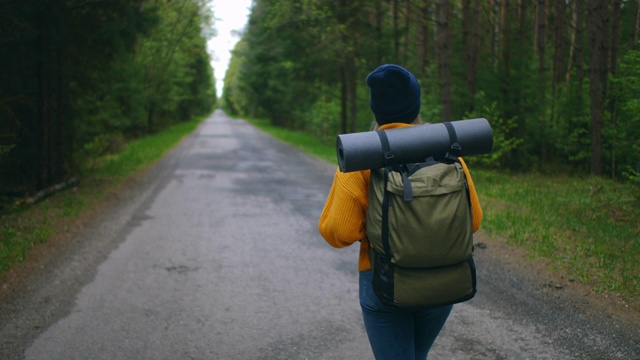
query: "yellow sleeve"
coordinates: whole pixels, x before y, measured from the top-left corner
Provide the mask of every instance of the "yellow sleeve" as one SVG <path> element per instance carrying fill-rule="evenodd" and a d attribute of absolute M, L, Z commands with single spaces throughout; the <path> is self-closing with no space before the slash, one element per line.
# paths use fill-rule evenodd
<path fill-rule="evenodd" d="M 480 228 L 483 216 L 483 212 L 479 201 L 475 186 L 467 166 L 463 159 L 459 158 L 466 176 L 469 187 L 470 196 L 472 213 L 473 217 L 473 232 L 476 232 Z"/>
<path fill-rule="evenodd" d="M 368 187 L 369 171 L 343 173 L 338 170 L 334 176 L 334 180 L 318 223 L 319 232 L 323 237 L 331 246 L 339 248 L 348 246 L 359 240 L 365 239 L 366 235 L 366 228 L 365 224 L 368 201 L 367 195 Z"/>

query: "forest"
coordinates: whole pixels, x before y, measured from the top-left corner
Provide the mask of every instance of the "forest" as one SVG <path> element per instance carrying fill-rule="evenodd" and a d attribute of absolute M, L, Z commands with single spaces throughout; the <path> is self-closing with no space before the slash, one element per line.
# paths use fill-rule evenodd
<path fill-rule="evenodd" d="M 234 50 L 232 61 L 226 75 L 222 103 L 227 112 L 237 115 L 269 119 L 275 125 L 308 133 L 331 143 L 339 133 L 369 130 L 372 119 L 368 106 L 367 74 L 381 64 L 396 63 L 412 71 L 419 79 L 423 90 L 421 120 L 428 123 L 483 117 L 489 120 L 494 131 L 494 149 L 491 155 L 471 159 L 474 164 L 505 170 L 602 176 L 632 183 L 640 183 L 640 51 L 638 47 L 640 8 L 638 0 L 456 0 L 256 0 L 242 38 Z"/>
<path fill-rule="evenodd" d="M 217 98 L 209 55 L 206 48 L 206 40 L 214 35 L 213 16 L 205 0 L 166 1 L 159 0 L 0 0 L 0 197 L 23 197 L 69 180 L 91 170 L 91 160 L 121 150 L 128 142 L 157 132 L 173 124 L 191 120 L 194 116 L 211 113 Z"/>
<path fill-rule="evenodd" d="M 372 119 L 365 79 L 368 73 L 383 63 L 398 63 L 418 76 L 423 90 L 421 119 L 427 123 L 483 117 L 489 120 L 495 133 L 493 153 L 470 160 L 476 165 L 511 171 L 531 171 L 545 174 L 568 173 L 606 177 L 629 183 L 640 183 L 640 50 L 638 46 L 640 23 L 640 0 L 384 0 L 254 0 L 249 20 L 236 47 L 224 80 L 223 93 L 217 95 L 206 40 L 216 34 L 210 0 L 0 0 L 0 198 L 23 197 L 90 172 L 93 160 L 118 151 L 132 141 L 209 112 L 219 105 L 234 116 L 268 119 L 274 125 L 306 133 L 332 144 L 337 134 L 368 130 Z"/>

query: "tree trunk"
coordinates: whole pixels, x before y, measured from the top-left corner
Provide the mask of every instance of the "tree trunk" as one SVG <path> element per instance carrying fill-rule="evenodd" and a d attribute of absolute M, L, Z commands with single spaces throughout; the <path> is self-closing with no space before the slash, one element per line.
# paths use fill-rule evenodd
<path fill-rule="evenodd" d="M 348 75 L 348 97 L 350 105 L 350 132 L 356 132 L 357 130 L 357 102 L 357 72 L 355 68 L 355 63 L 352 63 L 351 71 Z"/>
<path fill-rule="evenodd" d="M 438 4 L 437 38 L 438 60 L 438 71 L 440 86 L 442 109 L 442 121 L 450 121 L 452 117 L 452 112 L 451 75 L 450 62 L 451 64 L 450 44 L 449 15 L 449 2 L 446 0 L 440 0 Z"/>
<path fill-rule="evenodd" d="M 546 22 L 545 0 L 538 0 L 537 12 L 536 41 L 536 46 L 538 58 L 539 86 L 541 94 L 544 92 L 545 84 L 545 78 L 546 64 L 545 60 L 546 54 L 545 52 L 546 48 L 545 44 L 546 42 L 546 28 L 547 20 Z"/>
<path fill-rule="evenodd" d="M 63 110 L 62 106 L 66 94 L 63 90 L 61 73 L 62 69 L 60 57 L 60 39 L 62 35 L 62 23 L 61 18 L 65 11 L 64 7 L 50 2 L 44 2 L 39 15 L 40 19 L 38 26 L 38 49 L 39 55 L 37 68 L 39 98 L 38 107 L 38 115 L 39 121 L 38 130 L 39 136 L 37 148 L 38 156 L 36 178 L 36 187 L 40 189 L 62 180 L 64 176 L 65 151 L 69 146 L 68 142 L 64 141 Z"/>
<path fill-rule="evenodd" d="M 340 67 L 340 79 L 341 93 L 340 97 L 341 111 L 340 115 L 341 133 L 348 133 L 350 128 L 349 116 L 350 80 L 350 72 L 348 66 L 348 54 L 343 51 Z M 336 0 L 337 9 L 338 23 L 346 27 L 348 26 L 347 21 L 348 21 L 347 8 L 347 0 Z M 342 36 L 341 43 L 344 48 L 348 48 L 348 40 L 343 32 Z"/>
<path fill-rule="evenodd" d="M 479 56 L 480 47 L 481 25 L 481 0 L 474 0 L 473 19 L 472 35 L 473 57 L 473 65 L 472 69 L 473 73 L 472 77 L 473 91 L 474 96 L 477 89 L 477 80 L 476 76 L 480 57 Z"/>
<path fill-rule="evenodd" d="M 341 66 L 340 78 L 341 88 L 341 94 L 340 98 L 341 110 L 340 115 L 341 133 L 344 134 L 348 133 L 348 116 L 347 112 L 348 96 L 347 73 L 346 66 L 343 61 L 343 63 Z"/>
<path fill-rule="evenodd" d="M 520 54 L 519 56 L 528 57 L 535 52 L 531 50 L 530 43 L 533 37 L 531 29 L 533 25 L 529 19 L 531 0 L 520 0 L 519 6 L 518 23 L 518 40 L 514 46 L 516 54 Z M 510 135 L 517 138 L 525 138 L 528 133 L 528 124 L 525 116 L 515 116 L 517 125 L 515 129 L 511 130 Z M 522 158 L 525 153 L 524 149 L 522 147 L 513 149 L 510 153 L 510 158 L 515 159 Z M 521 69 L 529 67 L 522 61 L 517 61 L 516 66 Z"/>
<path fill-rule="evenodd" d="M 393 52 L 394 62 L 396 62 L 399 58 L 399 53 L 400 41 L 399 37 L 398 12 L 398 0 L 391 0 L 391 23 L 393 43 L 393 48 L 394 54 Z"/>
<path fill-rule="evenodd" d="M 409 53 L 409 44 L 410 30 L 412 14 L 411 7 L 412 7 L 411 2 L 407 1 L 405 2 L 404 11 L 405 26 L 404 28 L 403 57 L 403 62 L 406 64 L 411 57 Z"/>
<path fill-rule="evenodd" d="M 344 114 L 346 124 L 348 124 L 347 131 L 351 133 L 356 132 L 357 106 L 357 74 L 355 58 L 352 54 L 345 54 L 343 67 L 344 71 L 344 91 L 343 95 L 344 99 L 344 109 L 343 116 Z"/>
<path fill-rule="evenodd" d="M 471 80 L 475 74 L 471 73 L 473 65 L 472 36 L 472 15 L 471 0 L 462 0 L 462 10 L 463 14 L 462 21 L 462 43 L 467 71 L 466 72 L 466 83 L 469 94 L 473 94 L 472 90 L 473 86 Z"/>
<path fill-rule="evenodd" d="M 622 0 L 612 0 L 611 24 L 610 47 L 610 55 L 609 72 L 612 74 L 616 74 L 617 69 L 618 45 L 620 37 L 619 32 L 621 14 Z"/>
<path fill-rule="evenodd" d="M 509 0 L 502 0 L 501 21 L 500 20 L 501 26 L 500 34 L 502 47 L 501 52 L 502 52 L 503 70 L 504 77 L 503 82 L 503 95 L 508 95 L 506 94 L 509 90 L 510 86 L 511 60 L 510 55 L 511 50 L 510 46 L 511 24 L 509 20 L 510 16 L 509 9 Z"/>
<path fill-rule="evenodd" d="M 546 109 L 546 35 L 547 17 L 546 4 L 546 0 L 538 0 L 537 4 L 536 19 L 536 30 L 535 41 L 536 51 L 538 59 L 537 101 L 538 107 L 541 111 L 538 114 L 539 123 L 537 131 L 539 135 L 540 149 L 540 160 L 542 164 L 547 160 L 548 154 L 547 138 L 545 134 L 547 127 L 548 120 L 546 114 L 542 109 Z"/>
<path fill-rule="evenodd" d="M 603 170 L 602 157 L 602 133 L 604 113 L 604 103 L 607 75 L 607 56 L 608 52 L 606 43 L 608 28 L 606 24 L 608 6 L 605 0 L 589 0 L 588 15 L 589 32 L 590 68 L 589 74 L 590 82 L 591 153 L 591 175 L 602 175 Z"/>
<path fill-rule="evenodd" d="M 617 70 L 617 63 L 619 39 L 619 34 L 622 0 L 612 0 L 611 23 L 610 48 L 609 71 L 610 75 L 615 75 Z M 610 113 L 611 123 L 614 135 L 617 131 L 617 96 L 613 95 L 609 100 L 609 103 L 607 107 Z M 611 147 L 611 177 L 616 178 L 616 174 L 617 142 L 616 135 L 613 136 Z"/>
<path fill-rule="evenodd" d="M 480 9 L 479 0 L 463 0 L 463 45 L 466 68 L 466 82 L 467 90 L 470 96 L 469 103 L 467 107 L 467 111 L 473 111 L 473 96 L 475 95 L 477 86 L 476 79 L 478 57 L 479 45 L 479 19 Z"/>
<path fill-rule="evenodd" d="M 576 21 L 576 30 L 575 55 L 576 77 L 578 84 L 582 84 L 583 80 L 585 76 L 584 67 L 585 62 L 584 57 L 584 37 L 585 25 L 584 18 L 585 20 L 584 11 L 584 0 L 575 0 L 576 7 L 575 10 L 577 12 Z"/>
<path fill-rule="evenodd" d="M 374 25 L 376 34 L 378 39 L 382 39 L 384 35 L 383 27 L 384 11 L 381 2 L 376 2 L 375 8 L 374 19 Z M 383 63 L 383 60 L 386 55 L 380 46 L 376 45 L 375 48 L 375 63 L 379 65 Z"/>
<path fill-rule="evenodd" d="M 567 70 L 565 77 L 568 81 L 571 77 L 572 70 L 575 63 L 576 79 L 580 84 L 584 76 L 583 69 L 583 43 L 584 21 L 583 0 L 574 0 L 573 3 L 572 30 L 570 42 L 569 57 L 568 59 Z"/>
<path fill-rule="evenodd" d="M 566 72 L 565 68 L 566 66 L 566 58 L 565 51 L 566 39 L 565 35 L 566 27 L 566 3 L 562 1 L 554 1 L 555 12 L 554 33 L 553 78 L 554 92 L 555 96 L 555 85 L 564 81 Z"/>
<path fill-rule="evenodd" d="M 526 35 L 530 31 L 526 23 L 527 16 L 528 10 L 529 0 L 520 0 L 519 21 L 519 42 L 518 47 L 522 49 L 525 46 L 527 38 Z"/>
<path fill-rule="evenodd" d="M 551 105 L 550 118 L 547 126 L 552 129 L 557 127 L 555 119 L 555 109 L 557 94 L 557 86 L 564 81 L 566 72 L 565 66 L 566 62 L 565 57 L 565 49 L 566 39 L 565 35 L 566 27 L 566 3 L 562 1 L 553 1 L 555 20 L 553 30 L 553 41 L 554 45 L 552 79 L 551 88 Z"/>
<path fill-rule="evenodd" d="M 42 188 L 51 183 L 51 168 L 50 164 L 51 160 L 51 129 L 52 115 L 50 103 L 51 99 L 50 90 L 50 80 L 49 76 L 50 72 L 50 65 L 47 58 L 50 50 L 49 47 L 48 30 L 44 21 L 40 23 L 41 29 L 39 40 L 40 59 L 38 65 L 39 104 L 39 121 L 38 162 L 38 168 L 36 186 Z"/>
<path fill-rule="evenodd" d="M 429 29 L 428 25 L 430 13 L 429 8 L 430 4 L 430 0 L 423 0 L 420 10 L 421 16 L 416 23 L 417 25 L 418 40 L 417 49 L 417 59 L 418 65 L 417 74 L 418 78 L 423 78 L 425 74 L 428 61 L 429 35 L 428 37 Z"/>
<path fill-rule="evenodd" d="M 149 135 L 155 133 L 155 100 L 149 100 L 149 103 L 147 107 L 147 119 L 146 134 Z"/>
<path fill-rule="evenodd" d="M 499 16 L 500 10 L 500 0 L 493 0 L 492 4 L 493 24 L 494 24 L 493 28 L 492 41 L 492 51 L 493 67 L 494 71 L 498 71 L 498 61 L 500 56 L 499 52 L 500 38 L 500 28 L 499 30 L 500 23 L 499 19 L 500 15 Z"/>
<path fill-rule="evenodd" d="M 639 39 L 638 35 L 640 31 L 640 0 L 631 0 L 632 7 L 631 5 L 632 11 L 632 18 L 630 24 L 631 29 L 630 34 L 631 34 L 630 39 L 630 49 L 634 50 L 637 48 Z"/>

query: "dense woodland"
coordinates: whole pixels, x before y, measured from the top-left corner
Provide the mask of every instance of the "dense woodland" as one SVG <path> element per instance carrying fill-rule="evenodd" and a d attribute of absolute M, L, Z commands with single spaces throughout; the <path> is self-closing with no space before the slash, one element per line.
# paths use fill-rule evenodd
<path fill-rule="evenodd" d="M 216 101 L 213 73 L 206 47 L 207 37 L 213 36 L 212 15 L 204 0 L 0 0 L 0 196 L 23 196 L 65 181 L 86 171 L 88 160 L 119 150 L 129 141 L 161 130 L 175 123 L 190 120 L 195 116 L 210 113 Z"/>
<path fill-rule="evenodd" d="M 456 0 L 256 0 L 244 36 L 237 46 L 225 79 L 223 98 L 225 108 L 234 114 L 267 118 L 278 125 L 311 133 L 330 142 L 339 133 L 368 130 L 372 119 L 368 106 L 367 74 L 383 63 L 398 63 L 415 73 L 423 88 L 422 121 L 429 122 L 485 117 L 491 122 L 496 140 L 493 155 L 470 160 L 476 164 L 523 171 L 562 172 L 611 177 L 625 181 L 640 183 L 640 53 L 638 47 L 640 9 L 638 0 Z"/>
<path fill-rule="evenodd" d="M 640 50 L 638 46 L 640 23 L 640 0 L 457 0 L 254 0 L 250 20 L 236 49 L 226 76 L 222 101 L 227 111 L 237 115 L 267 118 L 277 125 L 306 132 L 332 143 L 338 133 L 368 130 L 371 120 L 365 76 L 382 63 L 398 63 L 418 75 L 424 92 L 421 117 L 426 123 L 485 116 L 492 124 L 495 137 L 494 153 L 470 160 L 475 164 L 523 171 L 566 172 L 603 176 L 640 183 Z M 207 0 L 0 0 L 0 196 L 24 196 L 90 171 L 91 160 L 119 150 L 129 141 L 210 112 L 217 101 L 206 40 L 214 34 L 213 17 Z"/>

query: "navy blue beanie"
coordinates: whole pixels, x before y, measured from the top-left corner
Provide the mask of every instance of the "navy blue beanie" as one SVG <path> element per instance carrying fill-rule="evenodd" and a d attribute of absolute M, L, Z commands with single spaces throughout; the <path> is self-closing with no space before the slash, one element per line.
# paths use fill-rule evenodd
<path fill-rule="evenodd" d="M 367 84 L 370 88 L 370 107 L 375 116 L 376 122 L 380 125 L 396 122 L 406 123 L 410 123 L 414 121 L 419 113 L 421 100 L 421 91 L 419 83 L 413 74 L 398 65 L 388 64 L 379 67 L 367 76 Z"/>

